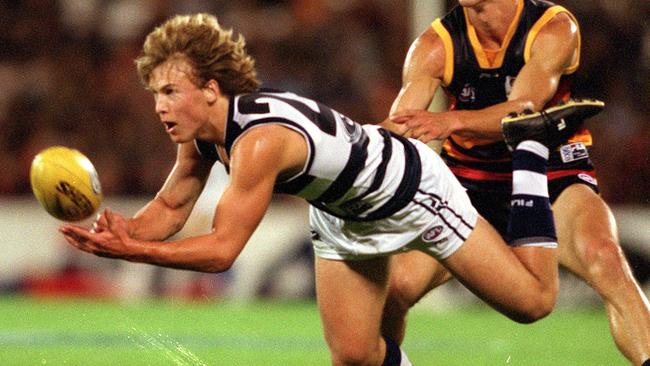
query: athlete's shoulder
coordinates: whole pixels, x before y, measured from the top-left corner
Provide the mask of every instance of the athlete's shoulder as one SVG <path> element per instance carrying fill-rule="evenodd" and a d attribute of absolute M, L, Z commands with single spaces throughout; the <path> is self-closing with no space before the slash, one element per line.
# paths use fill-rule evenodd
<path fill-rule="evenodd" d="M 403 74 L 405 81 L 415 78 L 419 78 L 424 75 L 442 79 L 446 60 L 446 55 L 452 53 L 451 44 L 446 45 L 445 38 L 441 36 L 434 27 L 428 27 L 414 40 L 409 49 L 405 60 Z"/>
<path fill-rule="evenodd" d="M 557 22 L 569 24 L 572 23 L 577 24 L 575 17 L 570 10 L 562 6 L 549 1 L 541 0 L 525 0 L 525 6 L 527 13 L 534 17 L 538 26 Z"/>
<path fill-rule="evenodd" d="M 536 0 L 525 0 L 537 4 L 541 4 L 539 8 L 540 13 L 531 27 L 528 33 L 524 55 L 525 59 L 528 60 L 536 54 L 543 58 L 548 58 L 550 54 L 565 60 L 565 74 L 573 73 L 578 68 L 580 57 L 580 32 L 577 20 L 570 11 L 563 7 L 546 1 Z"/>

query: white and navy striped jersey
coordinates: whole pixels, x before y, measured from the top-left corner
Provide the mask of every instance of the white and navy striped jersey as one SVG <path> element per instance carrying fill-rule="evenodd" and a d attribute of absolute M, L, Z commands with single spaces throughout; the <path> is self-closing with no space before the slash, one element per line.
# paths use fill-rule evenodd
<path fill-rule="evenodd" d="M 299 133 L 305 138 L 308 146 L 308 158 L 302 172 L 282 182 L 276 182 L 275 192 L 292 194 L 304 198 L 315 207 L 339 218 L 352 221 L 367 221 L 385 218 L 405 207 L 415 195 L 421 178 L 421 162 L 417 149 L 406 139 L 373 125 L 361 125 L 330 108 L 315 101 L 287 92 L 263 89 L 254 93 L 238 95 L 231 99 L 226 126 L 225 149 L 228 154 L 241 136 L 252 128 L 272 124 L 282 125 Z M 201 155 L 216 160 L 218 156 L 215 146 L 197 139 L 196 146 Z"/>

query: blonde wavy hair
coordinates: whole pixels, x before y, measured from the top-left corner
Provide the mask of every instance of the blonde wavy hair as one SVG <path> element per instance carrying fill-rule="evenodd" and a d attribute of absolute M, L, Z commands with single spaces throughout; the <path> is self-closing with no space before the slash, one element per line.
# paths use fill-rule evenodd
<path fill-rule="evenodd" d="M 159 65 L 172 57 L 181 55 L 186 57 L 194 68 L 194 81 L 197 86 L 202 86 L 211 79 L 216 80 L 224 93 L 231 95 L 251 92 L 257 89 L 260 85 L 254 65 L 254 59 L 245 51 L 245 41 L 241 33 L 235 41 L 232 29 L 223 29 L 218 22 L 217 18 L 209 14 L 201 13 L 192 15 L 178 15 L 168 20 L 148 34 L 143 46 L 142 53 L 135 61 L 140 78 L 146 87 L 149 83 L 152 71 Z"/>

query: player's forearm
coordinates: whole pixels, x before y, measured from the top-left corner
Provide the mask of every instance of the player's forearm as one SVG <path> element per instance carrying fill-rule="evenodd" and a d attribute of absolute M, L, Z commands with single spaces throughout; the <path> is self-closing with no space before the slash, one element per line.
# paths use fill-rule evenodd
<path fill-rule="evenodd" d="M 533 104 L 525 100 L 512 100 L 479 110 L 469 110 L 451 111 L 446 113 L 455 114 L 454 118 L 458 123 L 453 124 L 454 128 L 453 133 L 462 136 L 476 138 L 482 138 L 499 140 L 503 138 L 501 130 L 501 119 L 512 112 L 519 113 L 526 109 L 534 109 Z"/>
<path fill-rule="evenodd" d="M 128 249 L 121 258 L 133 262 L 146 263 L 170 268 L 183 269 L 202 272 L 216 273 L 226 271 L 231 267 L 239 253 L 239 250 L 235 250 L 224 242 L 219 242 L 214 233 L 192 237 L 173 242 L 148 241 L 134 240 L 129 242 Z"/>
<path fill-rule="evenodd" d="M 427 110 L 432 101 L 440 82 L 438 80 L 431 77 L 423 77 L 406 82 L 393 104 L 390 111 L 391 115 L 397 112 L 405 110 Z"/>
<path fill-rule="evenodd" d="M 150 240 L 161 241 L 166 239 L 178 232 L 182 228 L 190 214 L 192 208 L 184 207 L 173 207 L 158 196 L 145 206 L 128 222 L 129 226 L 129 233 L 132 238 L 142 240 Z"/>

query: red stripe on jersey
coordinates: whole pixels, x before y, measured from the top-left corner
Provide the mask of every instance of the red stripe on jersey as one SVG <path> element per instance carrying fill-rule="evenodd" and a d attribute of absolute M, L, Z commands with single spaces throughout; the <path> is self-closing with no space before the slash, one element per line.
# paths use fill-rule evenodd
<path fill-rule="evenodd" d="M 572 170 L 563 170 L 549 171 L 547 174 L 549 180 L 552 180 L 561 178 L 569 176 L 575 176 L 579 174 L 584 174 L 589 176 L 595 179 L 596 177 L 595 170 L 587 171 L 589 170 L 574 169 L 570 169 Z"/>
<path fill-rule="evenodd" d="M 512 179 L 512 173 L 500 173 L 457 167 L 450 167 L 450 169 L 456 176 L 471 180 L 486 181 L 508 181 Z M 579 174 L 585 174 L 595 179 L 596 177 L 595 171 L 591 171 L 579 169 L 573 169 L 569 170 L 561 170 L 549 171 L 547 174 L 548 179 L 551 180 L 557 179 L 569 176 L 575 176 Z"/>
<path fill-rule="evenodd" d="M 475 180 L 503 181 L 510 181 L 512 178 L 512 173 L 502 173 L 492 172 L 480 170 L 471 169 L 460 167 L 450 167 L 450 170 L 457 176 L 468 179 Z"/>

